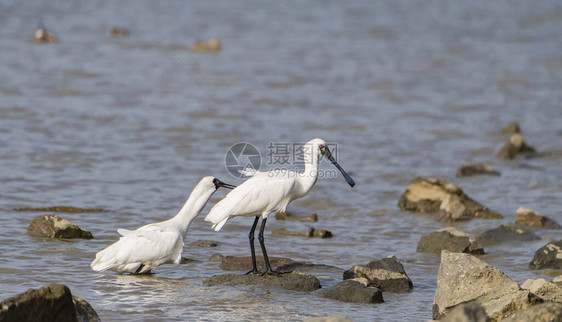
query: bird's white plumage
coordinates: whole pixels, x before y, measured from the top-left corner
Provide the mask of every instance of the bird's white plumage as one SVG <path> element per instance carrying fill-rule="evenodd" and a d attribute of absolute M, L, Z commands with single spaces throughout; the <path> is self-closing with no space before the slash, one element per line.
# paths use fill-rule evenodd
<path fill-rule="evenodd" d="M 96 271 L 112 270 L 121 273 L 147 273 L 160 265 L 168 263 L 179 263 L 186 233 L 190 223 L 202 210 L 208 200 L 217 189 L 213 181 L 214 177 L 205 177 L 199 182 L 182 208 L 176 216 L 171 219 L 162 222 L 145 225 L 135 230 L 117 229 L 121 236 L 118 241 L 96 254 L 96 258 L 91 264 L 91 268 Z M 143 265 L 141 269 L 137 270 Z"/>
<path fill-rule="evenodd" d="M 215 231 L 219 231 L 229 219 L 238 216 L 260 216 L 266 219 L 270 213 L 284 211 L 289 203 L 308 194 L 318 179 L 318 162 L 320 154 L 319 147 L 326 145 L 322 139 L 314 139 L 305 144 L 309 146 L 305 158 L 305 172 L 299 172 L 288 170 L 274 170 L 263 172 L 259 171 L 243 170 L 242 174 L 252 176 L 233 190 L 223 199 L 214 206 L 204 220 L 211 222 Z"/>

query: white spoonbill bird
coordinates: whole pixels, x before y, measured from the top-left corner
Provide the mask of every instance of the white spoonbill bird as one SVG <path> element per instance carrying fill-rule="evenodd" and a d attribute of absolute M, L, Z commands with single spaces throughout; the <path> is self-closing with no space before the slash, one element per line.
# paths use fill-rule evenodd
<path fill-rule="evenodd" d="M 304 154 L 305 168 L 304 172 L 298 172 L 290 170 L 271 170 L 267 172 L 253 171 L 246 171 L 242 173 L 252 176 L 229 193 L 211 209 L 205 220 L 211 222 L 215 231 L 219 231 L 230 218 L 240 216 L 256 217 L 248 236 L 249 238 L 253 269 L 246 273 L 259 273 L 256 264 L 254 241 L 254 233 L 260 217 L 262 221 L 258 237 L 266 266 L 266 270 L 263 274 L 279 275 L 280 272 L 272 270 L 265 247 L 263 234 L 267 219 L 271 213 L 284 212 L 288 204 L 292 201 L 306 196 L 318 179 L 318 166 L 320 154 L 324 156 L 336 166 L 351 187 L 355 185 L 354 181 L 336 161 L 329 150 L 324 140 L 316 138 L 305 144 Z"/>
<path fill-rule="evenodd" d="M 98 271 L 111 270 L 120 273 L 144 274 L 163 264 L 170 263 L 179 264 L 186 234 L 189 226 L 192 221 L 202 210 L 210 198 L 219 187 L 223 187 L 231 189 L 235 187 L 212 177 L 208 176 L 202 179 L 193 190 L 186 202 L 177 215 L 168 220 L 143 226 L 133 231 L 124 229 L 117 229 L 122 236 L 118 241 L 96 254 L 96 258 L 90 265 L 93 270 Z"/>

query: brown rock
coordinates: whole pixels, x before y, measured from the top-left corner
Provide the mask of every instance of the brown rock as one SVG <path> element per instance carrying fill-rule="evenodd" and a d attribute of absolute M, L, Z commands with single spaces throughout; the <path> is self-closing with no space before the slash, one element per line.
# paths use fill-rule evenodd
<path fill-rule="evenodd" d="M 322 229 L 317 229 L 310 227 L 307 232 L 297 232 L 289 231 L 283 228 L 274 228 L 272 231 L 272 235 L 277 236 L 298 236 L 303 237 L 326 238 L 330 238 L 333 236 L 332 233 L 326 230 Z"/>
<path fill-rule="evenodd" d="M 479 304 L 475 302 L 470 302 L 465 304 L 461 304 L 455 307 L 442 321 L 445 322 L 485 322 L 489 321 L 488 317 L 484 308 Z"/>
<path fill-rule="evenodd" d="M 547 302 L 532 307 L 526 310 L 518 312 L 508 318 L 503 320 L 505 322 L 558 322 L 562 321 L 562 304 L 558 303 Z"/>
<path fill-rule="evenodd" d="M 522 284 L 520 288 L 526 289 L 546 301 L 557 302 L 562 303 L 562 288 L 555 284 L 547 281 L 542 278 L 536 279 L 538 280 L 529 279 Z"/>
<path fill-rule="evenodd" d="M 67 220 L 54 215 L 44 215 L 33 218 L 27 230 L 28 235 L 52 238 L 66 238 L 70 239 L 74 238 L 93 239 L 92 233 Z"/>
<path fill-rule="evenodd" d="M 191 51 L 204 53 L 202 52 L 216 52 L 220 50 L 221 48 L 219 41 L 217 38 L 212 38 L 205 42 L 199 41 L 195 41 L 189 48 Z"/>
<path fill-rule="evenodd" d="M 456 204 L 458 200 L 465 209 L 458 214 L 459 210 L 452 211 L 450 217 L 452 220 L 468 218 L 498 219 L 503 217 L 499 214 L 491 211 L 486 207 L 476 202 L 467 196 L 461 189 L 454 185 L 434 178 L 415 178 L 400 198 L 398 205 L 400 209 L 419 213 L 438 214 L 444 201 L 449 197 L 449 204 Z M 457 206 L 451 209 L 463 209 Z"/>
<path fill-rule="evenodd" d="M 207 240 L 198 240 L 196 241 L 191 243 L 187 246 L 200 247 L 217 247 L 219 242 Z"/>
<path fill-rule="evenodd" d="M 454 252 L 461 252 L 475 254 L 484 254 L 484 249 L 474 237 L 467 233 L 459 231 L 452 227 L 448 227 L 422 237 L 417 247 L 417 252 L 435 253 L 439 254 L 442 250 L 446 250 Z"/>
<path fill-rule="evenodd" d="M 227 271 L 249 271 L 252 267 L 251 257 L 249 256 L 244 257 L 230 256 L 226 256 L 221 259 L 220 268 Z M 295 261 L 291 259 L 287 258 L 277 257 L 269 257 L 270 263 L 273 269 L 283 271 L 290 270 L 297 267 L 306 266 L 315 266 L 310 262 L 305 262 Z M 263 258 L 260 256 L 256 257 L 257 266 L 258 270 L 262 271 L 265 270 L 265 266 Z"/>
<path fill-rule="evenodd" d="M 536 152 L 534 148 L 526 144 L 523 139 L 520 133 L 514 133 L 510 138 L 500 150 L 496 155 L 497 158 L 504 159 L 508 160 L 513 159 L 519 155 L 528 153 L 532 153 Z"/>
<path fill-rule="evenodd" d="M 459 177 L 463 177 L 479 175 L 488 175 L 501 176 L 500 172 L 497 171 L 481 163 L 476 163 L 478 164 L 466 165 L 461 166 L 457 169 L 456 176 Z"/>
<path fill-rule="evenodd" d="M 510 122 L 505 128 L 501 129 L 501 133 L 503 134 L 507 134 L 520 133 L 520 127 L 518 122 Z"/>
<path fill-rule="evenodd" d="M 280 212 L 275 215 L 276 220 L 298 221 L 303 222 L 317 222 L 318 220 L 318 215 L 316 214 L 315 213 L 309 216 L 300 216 L 292 213 L 286 212 Z"/>
<path fill-rule="evenodd" d="M 535 252 L 534 257 L 532 261 L 529 265 L 531 269 L 540 269 L 549 268 L 558 269 L 562 269 L 562 238 L 561 240 L 548 243 Z"/>
<path fill-rule="evenodd" d="M 203 282 L 206 285 L 212 286 L 217 285 L 263 285 L 267 287 L 281 287 L 288 290 L 306 292 L 310 292 L 321 288 L 319 280 L 313 276 L 297 272 L 290 272 L 292 273 L 281 274 L 280 276 L 253 274 L 249 274 L 245 275 L 235 274 L 215 275 Z"/>
<path fill-rule="evenodd" d="M 52 207 L 41 207 L 37 208 L 29 207 L 14 208 L 14 211 L 33 212 L 54 212 L 75 213 L 86 213 L 93 212 L 91 213 L 105 212 L 105 210 L 97 208 L 82 208 L 66 206 L 54 206 Z"/>
<path fill-rule="evenodd" d="M 343 277 L 344 280 L 353 279 L 366 279 L 367 286 L 379 288 L 384 292 L 405 292 L 411 290 L 413 287 L 413 283 L 407 275 L 402 264 L 397 259 L 395 256 L 390 256 L 380 260 L 376 260 L 371 262 L 366 265 L 360 265 L 354 266 L 349 270 L 344 272 Z"/>
<path fill-rule="evenodd" d="M 361 283 L 354 280 L 345 280 L 321 292 L 323 297 L 344 302 L 357 303 L 384 303 L 382 291 L 375 287 L 367 287 Z"/>
<path fill-rule="evenodd" d="M 516 210 L 517 216 L 515 222 L 518 225 L 527 226 L 536 228 L 555 229 L 561 229 L 562 226 L 555 221 L 541 214 L 526 208 L 521 207 Z"/>
<path fill-rule="evenodd" d="M 477 237 L 478 241 L 484 246 L 509 241 L 531 241 L 540 240 L 540 237 L 535 234 L 531 231 L 523 228 L 510 225 L 499 225 L 501 226 L 491 229 L 485 231 Z"/>
<path fill-rule="evenodd" d="M 37 289 L 31 289 L 26 292 L 6 300 L 0 303 L 0 321 L 59 321 L 63 322 L 67 321 L 71 322 L 80 321 L 101 321 L 93 308 L 85 301 L 77 297 L 73 297 L 69 289 L 65 285 L 57 284 L 50 284 Z"/>

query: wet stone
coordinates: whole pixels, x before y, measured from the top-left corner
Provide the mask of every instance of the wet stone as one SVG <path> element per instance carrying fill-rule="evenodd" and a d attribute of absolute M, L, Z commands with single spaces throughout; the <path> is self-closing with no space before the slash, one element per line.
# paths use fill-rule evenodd
<path fill-rule="evenodd" d="M 318 220 L 318 215 L 315 213 L 308 216 L 301 216 L 288 212 L 280 213 L 282 212 L 280 212 L 275 215 L 276 220 L 296 221 L 305 222 L 317 222 Z"/>
<path fill-rule="evenodd" d="M 399 200 L 398 205 L 402 210 L 436 215 L 440 213 L 442 217 L 455 221 L 475 218 L 490 219 L 498 219 L 503 218 L 501 215 L 492 211 L 468 197 L 461 189 L 454 185 L 444 181 L 433 178 L 416 178 L 412 182 L 406 189 Z"/>
<path fill-rule="evenodd" d="M 501 129 L 500 133 L 505 134 L 509 134 L 520 133 L 520 126 L 518 122 L 510 122 L 507 126 Z"/>
<path fill-rule="evenodd" d="M 50 207 L 42 207 L 36 208 L 26 207 L 18 208 L 14 208 L 14 211 L 29 212 L 53 212 L 74 213 L 90 213 L 90 212 L 94 213 L 105 212 L 105 210 L 98 208 L 82 208 L 66 206 L 54 206 Z"/>
<path fill-rule="evenodd" d="M 553 242 L 548 243 L 535 252 L 534 257 L 532 261 L 529 265 L 531 269 L 542 269 L 547 268 L 558 269 L 562 269 L 562 238 L 561 240 Z"/>
<path fill-rule="evenodd" d="M 456 176 L 459 177 L 466 177 L 480 175 L 484 175 L 501 176 L 500 172 L 497 171 L 481 163 L 476 163 L 478 164 L 466 165 L 461 166 L 457 169 Z"/>
<path fill-rule="evenodd" d="M 367 287 L 363 284 L 354 280 L 346 280 L 320 292 L 323 297 L 344 302 L 359 303 L 380 303 L 384 302 L 381 290 L 375 287 Z"/>
<path fill-rule="evenodd" d="M 536 279 L 538 280 L 529 279 L 522 284 L 520 288 L 526 289 L 546 301 L 557 302 L 562 303 L 562 288 L 558 285 L 554 283 L 549 282 L 542 278 Z"/>
<path fill-rule="evenodd" d="M 536 235 L 531 231 L 523 228 L 514 226 L 500 225 L 499 227 L 491 229 L 485 231 L 477 237 L 478 241 L 483 245 L 489 245 L 502 242 L 511 241 L 531 241 L 540 240 L 540 237 Z"/>
<path fill-rule="evenodd" d="M 562 226 L 555 221 L 539 213 L 526 208 L 521 207 L 516 210 L 517 216 L 515 222 L 518 225 L 531 227 L 535 228 L 554 229 L 562 229 Z"/>
<path fill-rule="evenodd" d="M 226 285 L 232 286 L 239 285 L 263 285 L 267 287 L 281 287 L 291 291 L 310 292 L 321 288 L 320 282 L 316 277 L 298 272 L 291 272 L 279 276 L 254 274 L 236 274 L 214 275 L 203 282 L 207 286 Z"/>
<path fill-rule="evenodd" d="M 199 240 L 189 244 L 189 246 L 198 247 L 217 247 L 219 243 L 215 241 L 207 240 Z"/>
<path fill-rule="evenodd" d="M 455 307 L 442 321 L 445 322 L 488 322 L 489 320 L 484 307 L 476 302 L 470 302 L 465 304 L 461 304 Z"/>
<path fill-rule="evenodd" d="M 562 311 L 562 304 L 558 303 L 547 302 L 545 303 L 536 305 L 526 310 L 518 312 L 514 314 L 506 319 L 501 320 L 507 322 L 521 322 L 556 321 L 558 322 L 561 321 Z"/>
<path fill-rule="evenodd" d="M 301 237 L 324 238 L 329 238 L 333 237 L 332 233 L 329 231 L 322 229 L 318 229 L 310 227 L 307 232 L 296 232 L 287 230 L 283 228 L 276 228 L 272 230 L 272 235 L 277 236 L 293 236 Z"/>
<path fill-rule="evenodd" d="M 395 256 L 390 256 L 380 260 L 376 260 L 372 261 L 366 265 L 360 265 L 354 266 L 343 274 L 343 280 L 354 279 L 366 279 L 367 286 L 379 288 L 384 292 L 405 292 L 411 290 L 413 287 L 413 283 L 407 275 L 402 264 L 397 259 Z"/>
<path fill-rule="evenodd" d="M 77 238 L 86 239 L 93 239 L 92 233 L 67 220 L 54 215 L 44 215 L 36 217 L 31 221 L 27 231 L 28 235 L 35 236 L 53 238 L 58 238 L 73 239 Z"/>
<path fill-rule="evenodd" d="M 454 252 L 459 252 L 475 254 L 484 254 L 484 249 L 474 237 L 467 233 L 459 231 L 452 227 L 447 227 L 422 237 L 417 247 L 417 252 L 434 253 L 439 253 L 443 250 L 446 250 Z"/>
<path fill-rule="evenodd" d="M 495 156 L 500 159 L 510 160 L 516 158 L 518 155 L 534 153 L 536 152 L 534 148 L 526 144 L 522 137 L 521 133 L 514 133 Z"/>
<path fill-rule="evenodd" d="M 226 256 L 221 259 L 220 268 L 227 271 L 249 271 L 252 267 L 252 262 L 250 256 L 241 257 L 233 256 Z M 288 258 L 276 257 L 269 257 L 270 263 L 274 270 L 284 271 L 288 271 L 298 267 L 307 266 L 307 267 L 314 266 L 311 262 L 301 261 L 296 261 Z M 256 256 L 256 261 L 258 270 L 265 271 L 265 266 L 264 261 L 262 256 Z"/>

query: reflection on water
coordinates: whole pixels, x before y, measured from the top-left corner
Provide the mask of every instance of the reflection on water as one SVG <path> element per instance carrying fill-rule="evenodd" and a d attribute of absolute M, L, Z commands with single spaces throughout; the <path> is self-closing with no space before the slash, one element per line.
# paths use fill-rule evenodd
<path fill-rule="evenodd" d="M 505 219 L 493 222 L 477 220 L 455 224 L 457 229 L 477 234 L 492 226 L 514 222 L 516 208 L 523 206 L 539 211 L 561 222 L 560 160 L 562 61 L 560 55 L 561 8 L 551 1 L 531 5 L 486 2 L 486 10 L 476 4 L 358 1 L 350 3 L 315 1 L 307 5 L 285 2 L 256 7 L 251 1 L 221 2 L 220 6 L 178 2 L 17 2 L 0 4 L 0 92 L 0 217 L 0 299 L 49 283 L 66 283 L 74 294 L 90 302 L 103 320 L 234 320 L 265 319 L 300 320 L 321 315 L 344 315 L 357 320 L 373 315 L 383 320 L 429 320 L 439 257 L 414 252 L 421 236 L 446 226 L 426 216 L 401 212 L 395 204 L 410 181 L 417 176 L 437 176 L 459 185 L 472 198 L 505 215 Z M 321 178 L 307 197 L 288 206 L 290 211 L 305 215 L 318 212 L 319 220 L 313 227 L 332 231 L 332 239 L 266 236 L 271 254 L 331 266 L 304 270 L 319 277 L 325 288 L 338 282 L 344 269 L 393 254 L 402 260 L 416 288 L 408 294 L 385 294 L 385 304 L 371 306 L 335 302 L 319 298 L 316 293 L 304 294 L 258 287 L 206 287 L 201 281 L 219 272 L 218 263 L 207 260 L 214 254 L 248 255 L 247 234 L 252 218 L 235 218 L 218 234 L 200 216 L 191 226 L 186 243 L 200 239 L 218 240 L 219 248 L 184 247 L 184 256 L 196 260 L 182 266 L 164 265 L 147 277 L 92 272 L 89 266 L 94 254 L 117 239 L 117 227 L 131 229 L 174 216 L 202 175 L 212 175 L 239 185 L 241 180 L 231 177 L 224 165 L 225 150 L 236 142 L 250 142 L 266 154 L 269 141 L 305 142 L 316 136 L 338 144 L 338 159 L 358 183 L 352 190 L 341 178 Z M 11 211 L 17 207 L 42 207 L 57 205 L 107 209 L 105 213 L 60 214 L 92 232 L 96 239 L 88 241 L 56 241 L 26 236 L 27 225 L 38 213 Z M 555 231 L 538 231 L 542 241 L 494 246 L 481 258 L 499 267 L 518 282 L 547 274 L 526 269 L 535 249 L 560 235 Z M 540 158 L 500 161 L 492 157 L 506 139 L 498 130 L 513 120 L 520 122 L 525 140 L 545 153 Z M 501 177 L 455 178 L 459 164 L 482 162 L 502 172 Z M 194 54 L 187 49 L 194 39 L 220 38 L 222 50 L 214 55 Z M 40 21 L 57 35 L 58 43 L 35 44 L 31 36 Z M 122 25 L 131 32 L 126 37 L 112 38 L 106 34 L 107 27 Z M 312 224 L 273 221 L 268 225 L 299 231 Z M 173 54 L 160 43 L 155 34 L 173 50 Z M 209 207 L 225 194 L 219 191 Z"/>

